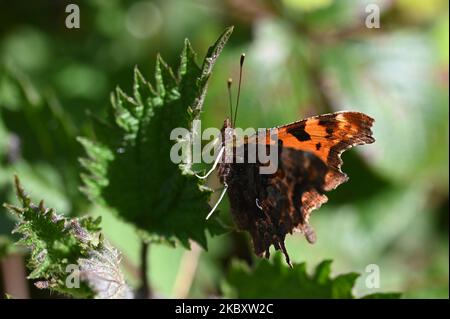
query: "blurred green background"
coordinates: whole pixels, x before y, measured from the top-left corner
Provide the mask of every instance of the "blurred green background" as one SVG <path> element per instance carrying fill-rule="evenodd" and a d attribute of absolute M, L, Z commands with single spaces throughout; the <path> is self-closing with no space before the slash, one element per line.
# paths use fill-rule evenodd
<path fill-rule="evenodd" d="M 330 202 L 312 214 L 311 223 L 317 231 L 318 243 L 310 246 L 300 235 L 288 236 L 287 247 L 294 262 L 307 262 L 309 269 L 327 257 L 333 259 L 334 274 L 353 271 L 362 273 L 357 285 L 357 295 L 378 291 L 364 286 L 366 265 L 380 265 L 381 286 L 379 291 L 402 291 L 407 298 L 449 298 L 449 264 L 448 260 L 449 108 L 448 104 L 449 36 L 448 2 L 444 0 L 385 1 L 345 0 L 226 0 L 222 1 L 204 0 L 124 1 L 112 0 L 70 1 L 21 1 L 2 3 L 0 14 L 0 202 L 13 201 L 12 176 L 17 172 L 34 199 L 44 198 L 47 204 L 68 215 L 102 214 L 104 234 L 123 252 L 125 269 L 130 283 L 137 284 L 139 241 L 135 230 L 114 217 L 108 209 L 90 205 L 78 190 L 80 184 L 78 158 L 84 153 L 74 137 L 91 134 L 89 114 L 103 114 L 109 103 L 109 94 L 118 85 L 128 92 L 132 89 L 133 68 L 136 64 L 148 79 L 152 78 L 156 54 L 160 53 L 173 67 L 178 64 L 184 38 L 189 37 L 200 58 L 227 25 L 235 25 L 234 33 L 218 61 L 210 83 L 202 117 L 202 127 L 220 127 L 228 113 L 226 79 L 230 76 L 237 80 L 240 53 L 247 54 L 238 120 L 240 127 L 269 127 L 291 122 L 306 116 L 341 110 L 362 111 L 375 118 L 374 135 L 377 140 L 373 145 L 360 147 L 345 154 L 343 170 L 350 176 L 350 181 L 329 194 Z M 254 260 L 247 237 L 234 232 L 210 239 L 210 251 L 200 254 L 197 270 L 188 297 L 218 295 L 231 259 L 238 257 L 250 261 Z M 151 284 L 160 297 L 178 296 L 185 266 L 196 254 L 188 254 L 181 248 L 153 245 L 151 249 L 149 265 Z M 3 210 L 0 214 L 0 258 L 18 251 L 8 245 L 14 221 Z M 81 15 L 81 29 L 65 28 L 65 6 L 70 3 L 78 3 Z M 376 2 L 381 12 L 380 28 L 365 27 L 366 5 Z M 220 206 L 222 218 L 231 220 L 225 200 Z M 30 286 L 32 296 L 47 297 Z M 218 186 L 218 180 L 211 179 L 212 186 Z"/>

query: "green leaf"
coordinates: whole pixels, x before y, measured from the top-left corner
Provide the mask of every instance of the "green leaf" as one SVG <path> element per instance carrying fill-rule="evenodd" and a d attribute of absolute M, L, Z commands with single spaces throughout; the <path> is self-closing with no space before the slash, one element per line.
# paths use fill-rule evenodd
<path fill-rule="evenodd" d="M 314 280 L 319 283 L 322 284 L 326 283 L 331 273 L 331 268 L 332 260 L 324 260 L 317 266 L 315 272 L 314 276 Z"/>
<path fill-rule="evenodd" d="M 106 121 L 95 119 L 96 141 L 83 138 L 78 139 L 86 150 L 87 158 L 80 161 L 87 173 L 82 175 L 84 185 L 82 189 L 89 198 L 95 201 L 112 207 L 122 219 L 136 226 L 146 238 L 173 242 L 177 240 L 189 248 L 189 240 L 193 240 L 206 248 L 206 229 L 211 229 L 212 233 L 217 233 L 217 220 L 206 222 L 205 217 L 209 209 L 208 202 L 211 192 L 194 174 L 191 168 L 192 162 L 186 157 L 184 162 L 179 165 L 173 163 L 170 158 L 170 152 L 174 142 L 170 140 L 170 133 L 175 128 L 185 128 L 193 132 L 192 121 L 199 118 L 207 88 L 207 82 L 216 61 L 234 28 L 230 27 L 226 29 L 213 46 L 209 49 L 201 67 L 196 62 L 196 55 L 187 39 L 181 55 L 181 62 L 178 71 L 174 72 L 159 55 L 156 59 L 155 86 L 151 85 L 136 68 L 134 76 L 133 95 L 129 96 L 119 88 L 111 95 L 112 106 L 109 110 L 109 116 Z"/>
<path fill-rule="evenodd" d="M 290 298 L 295 299 L 299 298 L 304 299 L 351 299 L 355 298 L 352 291 L 356 280 L 359 275 L 356 273 L 343 274 L 335 277 L 330 277 L 332 260 L 326 260 L 322 262 L 317 266 L 313 275 L 307 273 L 305 263 L 296 264 L 290 269 L 283 263 L 281 254 L 276 253 L 272 261 L 264 259 L 260 260 L 252 270 L 247 265 L 240 262 L 234 262 L 229 272 L 223 288 L 225 295 L 232 298 Z M 367 298 L 398 298 L 401 294 L 391 293 L 386 294 L 375 294 L 367 296 Z"/>
<path fill-rule="evenodd" d="M 27 278 L 39 280 L 34 284 L 39 288 L 47 288 L 79 298 L 123 298 L 130 297 L 131 293 L 126 285 L 119 267 L 120 255 L 108 242 L 101 237 L 99 225 L 101 220 L 89 218 L 69 219 L 57 214 L 53 209 L 44 208 L 43 200 L 36 206 L 25 193 L 16 175 L 15 181 L 17 196 L 22 207 L 4 204 L 7 209 L 18 217 L 19 222 L 13 232 L 23 236 L 17 243 L 29 247 L 31 255 L 27 267 L 32 271 Z M 71 286 L 66 283 L 74 283 L 72 275 L 78 276 L 79 286 Z"/>
<path fill-rule="evenodd" d="M 347 273 L 349 274 L 344 274 L 340 275 L 335 278 L 334 278 L 332 286 L 332 298 L 335 299 L 353 299 L 354 297 L 352 293 L 353 286 L 355 285 L 356 280 L 359 276 L 359 274 L 357 273 Z"/>

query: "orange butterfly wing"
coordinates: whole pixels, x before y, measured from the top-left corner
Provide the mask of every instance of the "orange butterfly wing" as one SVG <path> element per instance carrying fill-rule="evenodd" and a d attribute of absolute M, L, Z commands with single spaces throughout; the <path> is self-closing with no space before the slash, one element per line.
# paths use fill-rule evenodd
<path fill-rule="evenodd" d="M 324 190 L 328 191 L 335 188 L 339 185 L 347 180 L 347 177 L 341 170 L 342 161 L 340 156 L 346 150 L 356 145 L 369 144 L 374 142 L 371 129 L 374 119 L 360 112 L 336 112 L 312 117 L 290 124 L 278 128 L 278 137 L 282 142 L 284 147 L 292 148 L 298 150 L 310 152 L 322 160 L 328 166 L 330 170 L 326 177 L 325 181 Z"/>
<path fill-rule="evenodd" d="M 269 256 L 269 249 L 271 245 L 283 252 L 289 265 L 290 259 L 284 243 L 286 234 L 299 230 L 311 244 L 315 241 L 315 233 L 309 222 L 310 213 L 328 200 L 324 192 L 331 190 L 347 180 L 347 176 L 341 171 L 341 153 L 355 145 L 372 143 L 376 140 L 372 136 L 371 128 L 374 121 L 371 117 L 359 112 L 338 112 L 308 118 L 300 121 L 263 132 L 262 136 L 258 134 L 246 138 L 243 144 L 234 147 L 244 147 L 244 152 L 250 143 L 276 144 L 273 133 L 277 135 L 279 160 L 277 172 L 263 177 L 259 171 L 260 164 L 242 163 L 222 164 L 222 177 L 227 180 L 231 209 L 235 221 L 239 228 L 247 231 L 251 234 L 255 252 L 259 255 Z"/>

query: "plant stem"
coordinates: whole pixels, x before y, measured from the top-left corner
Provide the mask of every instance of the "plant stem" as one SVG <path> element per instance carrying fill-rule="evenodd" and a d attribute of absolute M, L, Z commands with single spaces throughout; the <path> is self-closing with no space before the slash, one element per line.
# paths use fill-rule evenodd
<path fill-rule="evenodd" d="M 173 292 L 173 297 L 179 299 L 183 298 L 187 298 L 190 290 L 197 271 L 200 256 L 202 251 L 200 246 L 196 243 L 191 240 L 191 249 L 184 252 L 182 259 L 180 263 L 175 282 Z"/>
<path fill-rule="evenodd" d="M 149 243 L 143 240 L 142 239 L 141 244 L 140 260 L 141 262 L 140 272 L 141 280 L 141 288 L 139 289 L 139 293 L 140 297 L 145 298 L 143 299 L 151 298 L 152 292 L 149 283 L 147 271 L 147 264 L 149 248 Z"/>
<path fill-rule="evenodd" d="M 26 273 L 24 261 L 22 255 L 18 254 L 11 254 L 4 257 L 0 262 L 0 277 L 3 272 L 3 278 L 4 292 L 16 298 L 21 299 L 29 299 L 30 295 L 28 285 L 26 279 Z"/>

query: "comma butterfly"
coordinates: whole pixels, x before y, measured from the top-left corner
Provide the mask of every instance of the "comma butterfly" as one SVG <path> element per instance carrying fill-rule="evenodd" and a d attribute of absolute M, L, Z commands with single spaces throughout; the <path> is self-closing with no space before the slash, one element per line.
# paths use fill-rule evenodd
<path fill-rule="evenodd" d="M 346 150 L 356 145 L 374 143 L 371 129 L 374 119 L 360 112 L 337 112 L 308 118 L 276 128 L 278 133 L 278 164 L 274 174 L 260 174 L 260 167 L 264 165 L 257 160 L 253 163 L 248 162 L 226 161 L 223 152 L 219 154 L 220 159 L 216 163 L 220 180 L 225 187 L 219 201 L 227 191 L 230 202 L 232 216 L 239 229 L 249 232 L 252 238 L 255 253 L 259 256 L 269 257 L 269 249 L 271 245 L 284 253 L 287 264 L 292 265 L 284 243 L 286 235 L 295 231 L 303 233 L 309 243 L 314 243 L 316 239 L 314 231 L 309 224 L 310 213 L 327 201 L 326 192 L 334 189 L 349 178 L 341 170 L 342 161 L 340 156 Z M 254 143 L 262 143 L 255 135 L 248 138 L 240 144 L 232 144 L 233 154 L 240 148 L 246 150 Z M 225 148 L 225 131 L 229 130 L 233 131 L 236 118 L 236 113 L 234 120 L 226 119 L 222 129 L 222 150 Z M 245 55 L 241 55 L 241 63 L 236 110 L 237 114 L 243 63 Z M 270 130 L 267 130 L 267 135 L 263 143 L 271 144 Z M 231 79 L 228 83 L 230 102 L 231 100 Z M 209 217 L 217 206 L 218 202 L 208 216 Z"/>

